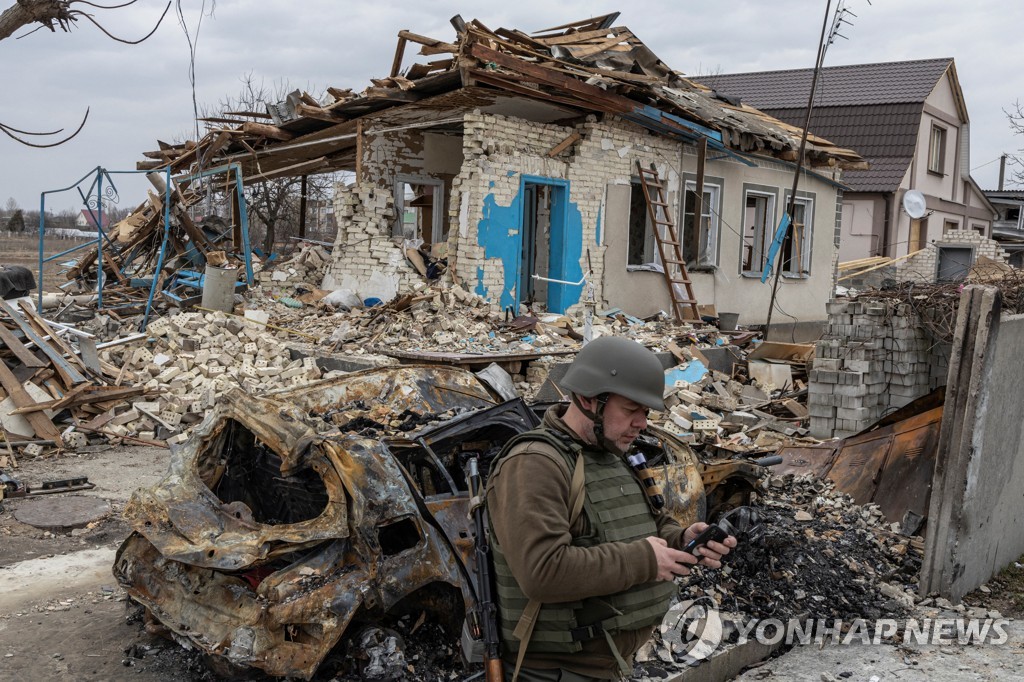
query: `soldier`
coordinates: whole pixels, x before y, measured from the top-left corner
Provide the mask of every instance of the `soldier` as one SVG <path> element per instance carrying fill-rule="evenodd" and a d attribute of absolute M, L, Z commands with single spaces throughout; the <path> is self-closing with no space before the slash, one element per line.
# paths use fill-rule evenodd
<path fill-rule="evenodd" d="M 588 344 L 575 358 L 560 385 L 571 393 L 571 404 L 549 408 L 541 427 L 512 439 L 494 460 L 486 487 L 507 680 L 558 682 L 617 679 L 633 672 L 629 661 L 663 619 L 676 588 L 674 578 L 690 574 L 688 566 L 698 563 L 713 568 L 720 567 L 719 559 L 737 544 L 733 537 L 701 547 L 699 558 L 678 550 L 707 526 L 698 522 L 685 529 L 652 505 L 623 455 L 646 426 L 649 409 L 663 410 L 664 373 L 658 358 L 638 343 L 621 337 L 602 337 Z"/>

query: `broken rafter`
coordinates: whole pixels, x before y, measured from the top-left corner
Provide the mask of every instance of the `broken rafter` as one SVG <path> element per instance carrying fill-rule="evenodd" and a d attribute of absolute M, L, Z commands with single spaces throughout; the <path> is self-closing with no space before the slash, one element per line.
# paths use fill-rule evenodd
<path fill-rule="evenodd" d="M 430 49 L 432 52 L 427 52 L 421 49 L 420 54 L 422 55 L 442 53 L 440 52 L 454 53 L 458 53 L 458 46 L 453 44 L 423 36 L 404 30 L 399 32 L 399 38 L 420 44 L 425 48 Z"/>
<path fill-rule="evenodd" d="M 606 38 L 611 34 L 621 31 L 629 32 L 624 26 L 610 29 L 599 29 L 595 30 L 561 35 L 544 38 L 534 38 L 535 42 L 545 46 L 563 45 L 570 44 L 578 44 L 588 40 L 598 38 L 602 39 Z"/>
<path fill-rule="evenodd" d="M 273 139 L 281 141 L 288 141 L 294 138 L 295 134 L 282 129 L 276 126 L 266 124 L 251 122 L 244 122 L 240 130 L 245 134 Z"/>
<path fill-rule="evenodd" d="M 268 114 L 259 112 L 247 111 L 223 111 L 221 115 L 241 116 L 258 118 L 265 119 L 271 119 L 272 117 Z"/>

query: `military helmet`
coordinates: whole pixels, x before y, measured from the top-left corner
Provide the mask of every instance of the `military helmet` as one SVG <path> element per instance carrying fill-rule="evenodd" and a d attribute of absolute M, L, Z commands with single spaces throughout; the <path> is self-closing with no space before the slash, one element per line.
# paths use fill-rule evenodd
<path fill-rule="evenodd" d="M 654 354 L 639 343 L 623 337 L 605 336 L 591 341 L 579 352 L 560 383 L 562 388 L 582 397 L 593 397 L 607 393 L 615 393 L 652 409 L 664 411 L 664 371 L 660 362 Z"/>

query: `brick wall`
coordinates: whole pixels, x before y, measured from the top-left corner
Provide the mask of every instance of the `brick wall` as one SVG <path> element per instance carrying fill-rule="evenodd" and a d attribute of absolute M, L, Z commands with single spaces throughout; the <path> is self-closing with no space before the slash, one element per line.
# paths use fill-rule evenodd
<path fill-rule="evenodd" d="M 402 250 L 391 238 L 392 223 L 395 215 L 392 189 L 373 182 L 362 182 L 349 185 L 340 183 L 336 186 L 334 203 L 338 230 L 332 255 L 333 260 L 321 286 L 326 289 L 351 289 L 363 298 L 375 297 L 387 300 L 422 279 L 406 259 Z"/>
<path fill-rule="evenodd" d="M 906 281 L 935 282 L 937 273 L 939 254 L 938 247 L 945 245 L 971 247 L 974 251 L 974 259 L 983 256 L 1005 263 L 1009 257 L 1000 247 L 998 242 L 987 238 L 973 230 L 949 230 L 934 242 L 929 244 L 917 255 L 903 260 L 896 264 L 896 275 L 899 280 Z"/>
<path fill-rule="evenodd" d="M 824 335 L 816 344 L 816 356 L 809 377 L 808 397 L 811 433 L 818 437 L 846 437 L 862 430 L 881 417 L 940 386 L 945 385 L 951 348 L 949 344 L 936 342 L 919 316 L 909 305 L 888 299 L 873 299 L 860 297 L 856 300 L 836 299 L 827 304 L 828 322 Z"/>
<path fill-rule="evenodd" d="M 599 121 L 593 115 L 576 127 L 541 124 L 515 118 L 474 112 L 466 115 L 464 129 L 464 160 L 461 172 L 454 180 L 449 213 L 450 226 L 449 254 L 455 256 L 455 270 L 468 288 L 486 297 L 492 305 L 497 304 L 506 288 L 505 263 L 501 258 L 487 256 L 478 234 L 479 223 L 495 208 L 511 207 L 519 194 L 523 174 L 569 181 L 569 202 L 581 221 L 582 231 L 581 270 L 586 273 L 588 250 L 598 297 L 601 301 L 605 246 L 598 239 L 606 188 L 609 183 L 629 183 L 638 158 L 645 164 L 655 162 L 670 187 L 679 187 L 680 143 L 652 135 L 643 129 L 615 118 Z M 552 159 L 547 153 L 575 131 L 582 138 Z M 674 216 L 678 192 L 673 191 L 668 194 Z M 507 237 L 515 238 L 519 226 L 510 226 Z M 577 303 L 568 310 L 573 313 L 580 307 Z"/>

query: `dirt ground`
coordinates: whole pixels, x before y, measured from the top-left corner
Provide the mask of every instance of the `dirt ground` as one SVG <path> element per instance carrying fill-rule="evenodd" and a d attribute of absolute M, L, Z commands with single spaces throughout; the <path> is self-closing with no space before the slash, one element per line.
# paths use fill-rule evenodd
<path fill-rule="evenodd" d="M 4 236 L 2 252 L 0 255 L 0 264 L 15 265 L 21 265 L 29 268 L 38 280 L 38 238 L 33 236 L 8 237 Z M 43 281 L 44 291 L 50 292 L 55 291 L 58 285 L 64 284 L 69 280 L 61 273 L 65 268 L 58 263 L 84 255 L 87 251 L 83 249 L 63 258 L 48 262 L 44 266 L 44 274 Z M 67 250 L 83 243 L 84 240 L 74 239 L 62 239 L 46 238 L 44 242 L 44 253 L 47 257 Z"/>
<path fill-rule="evenodd" d="M 140 680 L 148 682 L 179 680 L 214 680 L 200 659 L 171 642 L 145 634 L 138 609 L 128 605 L 110 570 L 116 549 L 130 531 L 119 518 L 125 502 L 136 486 L 148 485 L 159 479 L 167 467 L 168 450 L 148 447 L 94 447 L 92 452 L 40 460 L 21 459 L 19 468 L 9 472 L 26 484 L 85 475 L 97 488 L 73 494 L 104 498 L 110 505 L 112 513 L 90 527 L 64 532 L 48 532 L 17 522 L 13 513 L 30 499 L 6 499 L 0 518 L 0 677 L 1 681 L 72 680 Z"/>
<path fill-rule="evenodd" d="M 16 521 L 15 512 L 33 499 L 6 499 L 0 517 L 0 682 L 58 680 L 172 682 L 208 682 L 223 679 L 211 672 L 201 657 L 168 640 L 148 635 L 143 628 L 141 609 L 130 604 L 110 572 L 117 548 L 130 531 L 119 515 L 134 488 L 155 483 L 167 469 L 168 451 L 158 447 L 94 446 L 85 452 L 46 459 L 21 459 L 20 466 L 9 473 L 29 485 L 55 479 L 86 475 L 97 488 L 73 494 L 99 498 L 110 504 L 110 514 L 90 526 L 70 531 L 48 532 Z M 1020 679 L 1024 674 L 1024 625 L 1019 619 L 1010 625 L 1011 641 L 1002 647 L 934 647 L 917 650 L 894 646 L 829 648 L 799 647 L 742 675 L 741 680 L 915 680 L 987 680 Z M 1004 617 L 1019 618 L 1024 614 L 1024 567 L 1012 563 L 1006 572 L 966 598 L 965 604 L 999 610 Z M 268 680 L 261 674 L 246 679 Z"/>

